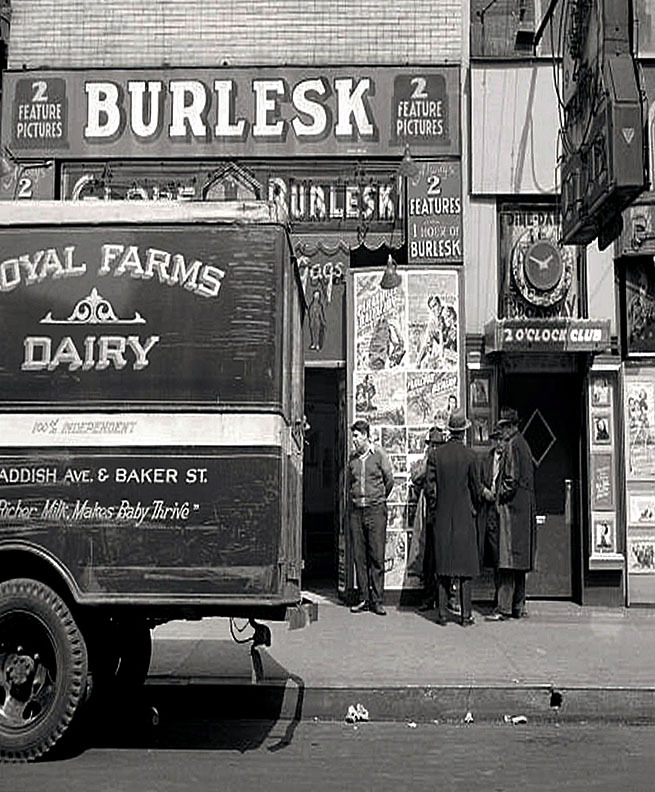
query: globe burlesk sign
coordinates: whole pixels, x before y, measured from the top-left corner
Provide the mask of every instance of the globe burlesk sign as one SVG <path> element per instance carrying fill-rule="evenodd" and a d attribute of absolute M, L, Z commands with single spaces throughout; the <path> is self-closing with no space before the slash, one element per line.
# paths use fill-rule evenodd
<path fill-rule="evenodd" d="M 7 72 L 4 77 L 2 128 L 3 143 L 19 156 L 36 158 L 57 155 L 78 160 L 93 157 L 149 157 L 311 155 L 339 154 L 352 156 L 401 154 L 407 144 L 415 151 L 425 147 L 444 155 L 459 154 L 459 66 L 390 69 L 356 66 L 337 68 L 198 69 Z"/>
<path fill-rule="evenodd" d="M 610 348 L 610 320 L 596 320 L 561 318 L 551 319 L 494 319 L 485 326 L 485 353 L 502 352 L 599 352 Z"/>

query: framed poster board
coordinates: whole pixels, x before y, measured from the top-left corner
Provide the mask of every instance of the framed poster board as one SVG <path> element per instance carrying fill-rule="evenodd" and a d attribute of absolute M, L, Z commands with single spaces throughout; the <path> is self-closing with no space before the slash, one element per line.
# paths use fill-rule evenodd
<path fill-rule="evenodd" d="M 616 555 L 617 551 L 617 547 L 616 524 L 614 512 L 602 513 L 595 512 L 592 516 L 592 534 L 591 539 L 592 555 Z"/>
<path fill-rule="evenodd" d="M 619 269 L 619 299 L 621 326 L 622 353 L 629 358 L 655 358 L 655 273 L 651 257 L 629 257 L 625 266 Z"/>
<path fill-rule="evenodd" d="M 590 475 L 591 499 L 591 506 L 593 510 L 601 509 L 608 510 L 614 508 L 615 504 L 614 481 L 614 472 L 613 455 L 610 453 L 596 453 L 591 456 Z"/>
<path fill-rule="evenodd" d="M 621 569 L 625 563 L 623 553 L 618 550 L 622 545 L 622 537 L 618 536 L 617 520 L 616 465 L 616 448 L 614 414 L 616 399 L 617 378 L 614 372 L 592 371 L 589 379 L 587 395 L 588 409 L 589 499 L 590 511 L 588 553 L 589 569 Z"/>
<path fill-rule="evenodd" d="M 490 445 L 490 433 L 492 429 L 492 378 L 491 371 L 481 370 L 469 372 L 468 398 L 469 408 L 468 412 L 471 422 L 471 443 L 473 447 L 485 447 Z"/>
<path fill-rule="evenodd" d="M 463 336 L 460 270 L 426 267 L 399 268 L 393 275 L 379 268 L 350 268 L 348 284 L 348 335 L 349 423 L 362 418 L 370 422 L 372 442 L 380 444 L 390 456 L 394 470 L 394 487 L 388 499 L 389 511 L 385 560 L 385 589 L 413 588 L 420 582 L 408 577 L 406 569 L 412 529 L 409 505 L 410 466 L 424 454 L 424 438 L 432 425 L 446 425 L 451 412 L 462 404 Z"/>
<path fill-rule="evenodd" d="M 626 548 L 628 579 L 628 599 L 629 603 L 655 604 L 655 369 L 647 365 L 636 367 L 626 366 L 624 380 L 623 404 L 624 414 L 624 434 L 626 465 L 625 501 L 626 505 Z"/>

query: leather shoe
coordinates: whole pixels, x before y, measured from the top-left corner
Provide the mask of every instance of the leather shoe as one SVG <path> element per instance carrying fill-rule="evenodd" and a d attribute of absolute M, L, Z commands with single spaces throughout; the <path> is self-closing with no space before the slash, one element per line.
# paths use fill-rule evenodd
<path fill-rule="evenodd" d="M 528 618 L 528 612 L 525 610 L 521 611 L 513 611 L 512 614 L 512 618 L 517 619 L 523 619 Z"/>
<path fill-rule="evenodd" d="M 496 622 L 505 621 L 509 619 L 510 617 L 500 612 L 496 612 L 486 616 L 484 621 Z"/>
<path fill-rule="evenodd" d="M 438 616 L 435 621 L 436 624 L 440 626 L 446 626 L 448 622 L 448 620 L 446 616 Z"/>
<path fill-rule="evenodd" d="M 461 617 L 460 621 L 460 625 L 463 627 L 467 627 L 473 625 L 475 622 L 475 618 L 471 615 L 465 617 Z"/>
<path fill-rule="evenodd" d="M 369 610 L 369 605 L 367 601 L 361 601 L 361 602 L 351 607 L 350 610 L 351 613 L 360 613 Z"/>
<path fill-rule="evenodd" d="M 370 605 L 370 611 L 375 614 L 381 616 L 385 616 L 387 612 L 383 606 L 378 603 L 374 603 Z"/>

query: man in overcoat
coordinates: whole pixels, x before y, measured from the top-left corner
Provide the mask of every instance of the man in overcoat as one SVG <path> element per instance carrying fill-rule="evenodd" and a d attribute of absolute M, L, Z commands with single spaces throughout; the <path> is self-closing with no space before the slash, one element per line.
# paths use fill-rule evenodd
<path fill-rule="evenodd" d="M 536 509 L 534 479 L 534 465 L 530 448 L 518 428 L 518 414 L 513 408 L 503 408 L 498 423 L 503 432 L 504 450 L 496 494 L 499 514 L 497 597 L 497 611 L 486 619 L 500 621 L 513 617 L 520 618 L 526 615 L 525 604 L 526 574 L 533 569 L 536 545 Z"/>
<path fill-rule="evenodd" d="M 480 563 L 482 567 L 491 568 L 497 574 L 498 564 L 498 543 L 499 517 L 497 501 L 497 493 L 502 461 L 503 448 L 502 429 L 496 425 L 490 433 L 491 448 L 480 457 L 480 479 L 482 499 L 478 509 L 478 532 Z"/>
<path fill-rule="evenodd" d="M 426 469 L 426 496 L 434 540 L 435 562 L 438 586 L 438 614 L 437 623 L 443 625 L 447 623 L 448 596 L 452 578 L 458 578 L 460 585 L 460 622 L 464 627 L 473 623 L 471 600 L 471 579 L 479 574 L 478 543 L 476 521 L 476 508 L 480 495 L 477 458 L 475 452 L 464 445 L 465 431 L 470 425 L 462 410 L 455 410 L 450 416 L 448 421 L 449 441 L 429 451 Z"/>

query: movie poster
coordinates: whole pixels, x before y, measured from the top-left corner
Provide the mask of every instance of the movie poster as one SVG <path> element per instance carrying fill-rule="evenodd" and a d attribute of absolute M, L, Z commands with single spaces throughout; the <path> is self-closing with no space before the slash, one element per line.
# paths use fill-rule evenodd
<path fill-rule="evenodd" d="M 643 536 L 633 536 L 628 536 L 628 570 L 630 574 L 651 575 L 655 574 L 655 536 L 651 535 Z"/>
<path fill-rule="evenodd" d="M 354 316 L 356 353 L 356 369 L 358 373 L 397 369 L 404 369 L 407 340 L 406 317 L 407 313 L 406 296 L 406 274 L 397 274 L 397 281 L 392 288 L 381 289 L 380 284 L 380 272 L 373 273 L 357 273 L 355 277 L 356 291 L 355 300 L 356 304 Z"/>
<path fill-rule="evenodd" d="M 655 355 L 655 277 L 651 260 L 644 260 L 631 260 L 624 273 L 624 311 L 626 322 L 626 350 L 629 355 Z"/>
<path fill-rule="evenodd" d="M 627 428 L 628 448 L 628 477 L 634 479 L 644 479 L 655 478 L 655 381 L 646 379 L 628 379 L 626 383 L 625 406 L 626 413 L 625 422 Z"/>
<path fill-rule="evenodd" d="M 401 272 L 353 271 L 352 311 L 354 332 L 351 344 L 353 419 L 365 418 L 370 424 L 372 441 L 381 445 L 390 457 L 394 472 L 394 488 L 388 499 L 389 511 L 385 565 L 385 588 L 392 589 L 419 586 L 421 581 L 407 577 L 406 565 L 412 527 L 410 519 L 416 510 L 408 508 L 411 465 L 425 452 L 425 437 L 431 425 L 447 425 L 449 414 L 461 404 L 462 335 L 458 271 L 425 267 L 405 269 Z"/>
<path fill-rule="evenodd" d="M 655 435 L 655 378 L 650 378 L 644 371 L 626 377 L 624 396 L 627 457 L 627 552 L 628 570 L 630 574 L 655 575 L 655 539 L 652 532 L 655 527 Z"/>

